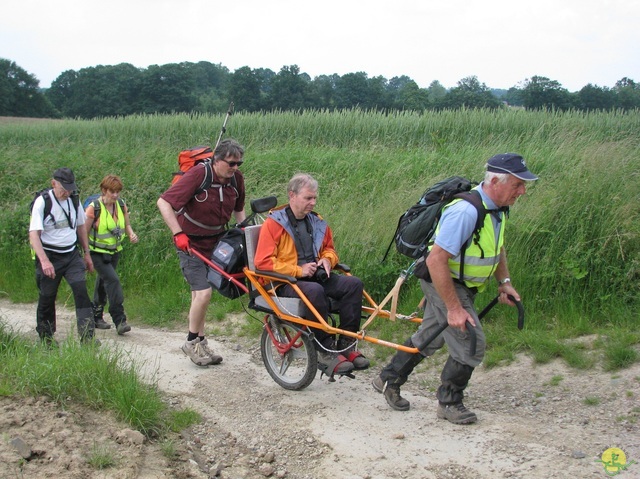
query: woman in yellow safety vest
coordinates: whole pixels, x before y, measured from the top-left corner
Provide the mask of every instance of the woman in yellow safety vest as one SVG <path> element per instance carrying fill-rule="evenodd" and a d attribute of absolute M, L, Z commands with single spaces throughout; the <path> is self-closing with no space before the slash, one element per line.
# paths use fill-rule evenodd
<path fill-rule="evenodd" d="M 96 329 L 110 329 L 111 325 L 104 320 L 103 314 L 105 305 L 109 302 L 109 312 L 120 336 L 132 329 L 127 323 L 123 305 L 124 301 L 123 289 L 116 271 L 122 249 L 123 238 L 127 235 L 132 243 L 138 243 L 138 237 L 131 227 L 128 208 L 120 196 L 123 186 L 121 179 L 115 175 L 106 175 L 100 185 L 101 193 L 99 197 L 90 202 L 85 211 L 87 224 L 92 225 L 87 229 L 89 248 L 93 262 L 98 264 L 95 268 L 97 275 L 92 303 L 95 325 Z"/>

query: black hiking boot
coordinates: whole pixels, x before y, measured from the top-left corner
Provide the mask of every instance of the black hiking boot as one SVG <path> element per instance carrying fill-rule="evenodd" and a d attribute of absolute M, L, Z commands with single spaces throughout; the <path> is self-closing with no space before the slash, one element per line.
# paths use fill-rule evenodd
<path fill-rule="evenodd" d="M 106 322 L 103 317 L 104 311 L 104 306 L 100 305 L 96 305 L 92 301 L 91 305 L 93 313 L 94 319 L 95 328 L 105 330 L 111 328 L 111 324 Z"/>

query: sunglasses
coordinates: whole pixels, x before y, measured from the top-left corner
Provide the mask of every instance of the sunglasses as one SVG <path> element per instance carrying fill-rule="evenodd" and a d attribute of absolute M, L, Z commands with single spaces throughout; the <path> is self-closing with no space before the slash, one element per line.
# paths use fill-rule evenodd
<path fill-rule="evenodd" d="M 240 167 L 243 163 L 243 161 L 228 161 L 223 159 L 222 161 L 223 161 L 229 165 L 231 167 Z"/>

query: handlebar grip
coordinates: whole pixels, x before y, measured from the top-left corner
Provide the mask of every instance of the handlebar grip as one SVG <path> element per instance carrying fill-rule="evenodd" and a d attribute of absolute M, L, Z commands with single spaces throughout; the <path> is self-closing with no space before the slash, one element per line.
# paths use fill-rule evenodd
<path fill-rule="evenodd" d="M 524 308 L 521 301 L 517 301 L 512 295 L 507 295 L 508 299 L 515 303 L 516 307 L 518 310 L 518 330 L 522 330 L 524 325 L 524 321 L 525 313 Z"/>
<path fill-rule="evenodd" d="M 509 294 L 508 299 L 514 303 L 518 311 L 518 329 L 522 330 L 524 326 L 524 321 L 525 313 L 524 308 L 521 301 L 516 300 L 513 295 Z M 481 319 L 498 303 L 499 294 L 478 314 L 478 318 Z"/>
<path fill-rule="evenodd" d="M 468 321 L 466 323 L 467 332 L 468 330 L 470 337 L 470 356 L 475 356 L 477 351 L 477 334 L 474 326 Z"/>

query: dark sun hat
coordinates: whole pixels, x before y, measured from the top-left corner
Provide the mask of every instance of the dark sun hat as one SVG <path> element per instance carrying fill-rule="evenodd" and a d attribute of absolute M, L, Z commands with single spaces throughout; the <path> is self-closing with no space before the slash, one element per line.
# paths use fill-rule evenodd
<path fill-rule="evenodd" d="M 61 183 L 64 188 L 68 191 L 77 191 L 77 186 L 75 182 L 75 176 L 72 170 L 68 168 L 60 168 L 55 170 L 53 174 L 53 178 Z"/>
<path fill-rule="evenodd" d="M 526 181 L 538 180 L 538 177 L 529 171 L 522 156 L 515 153 L 504 153 L 493 156 L 488 160 L 486 165 L 487 171 L 498 173 L 507 173 Z"/>

